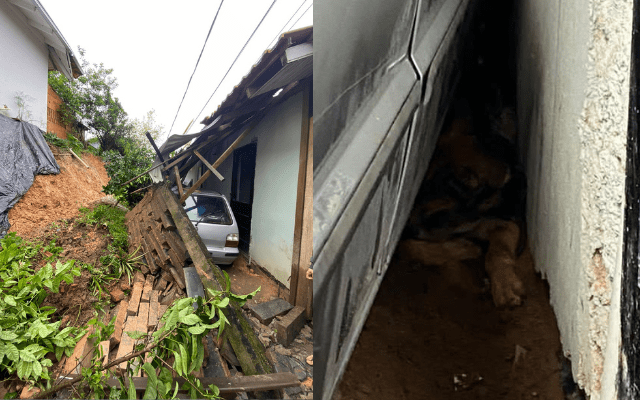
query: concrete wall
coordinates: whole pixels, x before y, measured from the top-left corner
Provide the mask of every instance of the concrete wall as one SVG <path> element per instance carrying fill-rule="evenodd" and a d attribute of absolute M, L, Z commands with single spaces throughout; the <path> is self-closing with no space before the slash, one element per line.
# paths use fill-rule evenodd
<path fill-rule="evenodd" d="M 14 97 L 21 94 L 26 101 L 26 108 L 30 113 L 30 117 L 23 112 L 23 118 L 44 130 L 46 129 L 47 115 L 47 88 L 48 52 L 43 38 L 38 36 L 29 29 L 27 24 L 19 18 L 19 12 L 15 11 L 9 3 L 2 1 L 0 7 L 0 108 L 6 104 L 11 110 L 8 116 L 13 117 L 18 116 L 18 107 Z"/>
<path fill-rule="evenodd" d="M 546 1 L 526 0 L 520 2 L 518 34 L 518 114 L 522 153 L 528 176 L 528 235 L 538 270 L 549 280 L 551 301 L 556 314 L 564 352 L 571 359 L 574 378 L 594 400 L 615 398 L 615 377 L 619 360 L 620 330 L 619 306 L 622 253 L 623 219 L 629 80 L 629 65 L 633 1 L 593 0 Z"/>
<path fill-rule="evenodd" d="M 302 93 L 298 93 L 273 109 L 264 118 L 239 145 L 238 148 L 255 140 L 257 145 L 251 229 L 250 255 L 253 260 L 267 270 L 280 282 L 289 287 L 293 252 L 293 241 L 299 164 L 302 117 Z M 215 190 L 230 198 L 233 160 L 231 156 L 217 169 L 226 179 L 221 182 L 215 177 L 209 178 L 203 186 L 209 190 Z M 206 155 L 207 159 L 214 160 L 226 149 L 226 145 Z"/>

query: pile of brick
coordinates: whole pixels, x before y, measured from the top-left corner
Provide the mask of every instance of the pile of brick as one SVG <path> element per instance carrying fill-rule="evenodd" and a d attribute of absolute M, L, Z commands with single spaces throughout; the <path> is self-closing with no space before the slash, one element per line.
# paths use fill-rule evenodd
<path fill-rule="evenodd" d="M 181 237 L 176 231 L 176 227 L 167 206 L 161 196 L 154 196 L 155 188 L 151 188 L 141 202 L 134 208 L 126 214 L 127 226 L 129 234 L 130 253 L 138 250 L 137 254 L 143 254 L 146 265 L 142 265 L 141 269 L 144 274 L 152 273 L 156 276 L 163 272 L 172 277 L 181 289 L 185 290 L 183 266 L 191 260 Z"/>
<path fill-rule="evenodd" d="M 136 331 L 144 333 L 155 331 L 160 319 L 170 304 L 176 299 L 185 295 L 173 281 L 168 281 L 166 275 L 157 279 L 151 274 L 144 275 L 138 270 L 135 275 L 129 296 L 125 296 L 120 287 L 111 291 L 112 299 L 118 304 L 109 312 L 104 314 L 103 319 L 105 323 L 115 317 L 115 330 L 110 339 L 100 343 L 99 347 L 104 355 L 103 365 L 132 353 L 136 342 L 124 332 Z M 93 343 L 88 337 L 93 331 L 92 326 L 87 333 L 77 344 L 71 357 L 66 360 L 64 374 L 73 374 L 80 373 L 80 366 L 89 367 L 92 356 Z M 127 362 L 123 362 L 111 368 L 115 373 L 121 373 L 127 369 Z"/>

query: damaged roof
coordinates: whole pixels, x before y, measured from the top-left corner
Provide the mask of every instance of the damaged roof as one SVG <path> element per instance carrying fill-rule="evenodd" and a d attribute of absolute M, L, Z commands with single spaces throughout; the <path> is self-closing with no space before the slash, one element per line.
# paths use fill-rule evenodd
<path fill-rule="evenodd" d="M 62 34 L 44 8 L 38 0 L 7 0 L 14 10 L 17 18 L 27 25 L 30 30 L 46 44 L 49 54 L 49 71 L 55 70 L 59 71 L 69 79 L 76 78 L 84 73 L 78 60 L 75 56 L 71 48 L 64 38 Z"/>
<path fill-rule="evenodd" d="M 195 139 L 191 145 L 177 154 L 173 159 L 176 159 L 207 141 L 208 143 L 199 151 L 204 152 L 222 140 L 246 126 L 259 120 L 267 110 L 280 103 L 304 88 L 299 82 L 313 75 L 313 26 L 283 33 L 273 48 L 264 52 L 258 62 L 254 64 L 249 72 L 225 99 L 216 111 L 201 121 L 205 126 L 200 132 L 189 135 L 171 135 L 158 151 L 168 160 L 170 153 Z M 177 166 L 181 169 L 189 169 L 199 161 L 197 157 L 190 155 Z M 163 178 L 158 168 L 149 173 L 153 182 L 160 182 Z M 156 157 L 154 165 L 161 164 L 160 160 Z"/>
<path fill-rule="evenodd" d="M 246 123 L 247 114 L 252 115 L 259 111 L 283 101 L 297 85 L 299 81 L 312 75 L 313 71 L 313 26 L 283 33 L 273 48 L 266 50 L 256 64 L 254 64 L 249 72 L 225 99 L 215 112 L 203 119 L 201 123 L 206 125 L 203 131 L 216 127 L 224 128 L 239 119 Z M 278 89 L 282 89 L 278 96 L 272 97 Z"/>

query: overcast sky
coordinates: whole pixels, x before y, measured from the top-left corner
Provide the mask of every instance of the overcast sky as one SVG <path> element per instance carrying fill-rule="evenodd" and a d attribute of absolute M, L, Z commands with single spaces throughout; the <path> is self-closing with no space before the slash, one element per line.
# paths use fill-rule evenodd
<path fill-rule="evenodd" d="M 92 63 L 103 63 L 105 67 L 112 68 L 119 85 L 116 95 L 131 118 L 142 118 L 151 108 L 156 111 L 157 122 L 164 125 L 165 135 L 159 142 L 165 141 L 212 22 L 220 4 L 220 0 L 158 1 L 133 1 L 39 0 L 79 59 L 78 46 L 85 48 L 87 60 Z M 264 21 L 203 112 L 198 115 L 237 55 L 273 2 L 269 0 L 229 0 L 224 2 L 173 128 L 171 134 L 182 134 L 192 119 L 198 117 L 189 133 L 200 131 L 203 126 L 199 122 L 207 115 L 211 114 L 248 72 L 264 51 L 274 45 L 276 36 L 286 26 L 287 31 L 313 25 L 312 0 L 277 0 Z"/>

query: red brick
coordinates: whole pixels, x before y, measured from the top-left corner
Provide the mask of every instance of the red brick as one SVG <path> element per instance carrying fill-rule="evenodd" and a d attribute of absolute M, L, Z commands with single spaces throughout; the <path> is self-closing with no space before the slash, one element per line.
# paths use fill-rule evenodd
<path fill-rule="evenodd" d="M 158 318 L 159 322 L 158 325 L 158 330 L 159 330 L 164 326 L 164 322 L 160 321 L 160 320 L 166 311 L 168 307 L 169 306 L 165 305 L 160 304 L 158 307 Z"/>
<path fill-rule="evenodd" d="M 148 303 L 149 301 L 150 292 L 153 290 L 153 285 L 148 281 L 144 283 L 143 290 L 141 298 L 141 302 Z"/>
<path fill-rule="evenodd" d="M 134 283 L 139 282 L 143 282 L 145 281 L 145 277 L 143 273 L 139 271 L 136 271 L 134 275 Z"/>
<path fill-rule="evenodd" d="M 111 298 L 114 303 L 117 303 L 121 301 L 125 298 L 125 295 L 123 291 L 117 288 L 116 288 L 112 290 L 111 289 L 110 294 Z"/>
<path fill-rule="evenodd" d="M 72 354 L 66 361 L 64 371 L 66 374 L 73 373 L 81 373 L 80 366 L 89 367 L 90 365 L 92 356 L 87 354 L 93 351 L 93 343 L 90 343 L 88 337 L 93 331 L 93 327 L 90 327 L 87 332 L 77 343 Z"/>
<path fill-rule="evenodd" d="M 161 292 L 166 288 L 168 282 L 163 278 L 161 277 L 156 283 L 155 287 L 154 289 Z"/>
<path fill-rule="evenodd" d="M 21 399 L 27 399 L 32 397 L 40 393 L 40 389 L 35 387 L 31 387 L 28 383 L 27 385 L 25 385 L 21 393 L 20 398 Z"/>
<path fill-rule="evenodd" d="M 118 312 L 116 315 L 115 328 L 114 333 L 111 338 L 111 342 L 114 346 L 120 343 L 124 325 L 127 317 L 128 305 L 128 301 L 124 300 L 118 304 Z"/>
<path fill-rule="evenodd" d="M 159 307 L 160 305 L 158 301 L 159 293 L 155 290 L 150 293 L 149 313 L 148 324 L 148 331 L 154 331 L 159 319 Z"/>
<path fill-rule="evenodd" d="M 138 313 L 138 309 L 140 302 L 141 297 L 143 288 L 143 282 L 135 282 L 131 294 L 131 296 L 127 313 L 129 315 L 135 315 Z"/>
<path fill-rule="evenodd" d="M 149 312 L 150 304 L 148 303 L 141 303 L 139 308 L 138 317 L 139 322 L 143 324 L 144 326 L 144 330 L 140 330 L 140 331 L 147 332 Z"/>
<path fill-rule="evenodd" d="M 102 353 L 104 357 L 102 363 L 103 368 L 108 363 L 109 359 L 110 341 L 106 340 L 108 341 L 103 341 L 99 343 L 99 347 L 102 349 Z"/>
<path fill-rule="evenodd" d="M 126 356 L 132 353 L 134 346 L 134 340 L 130 336 L 125 333 L 123 333 L 116 357 L 116 359 Z M 137 324 L 137 317 L 131 317 L 127 319 L 127 321 L 124 330 L 126 332 L 135 331 Z M 118 371 L 125 371 L 127 367 L 127 362 L 123 362 L 117 365 Z"/>

